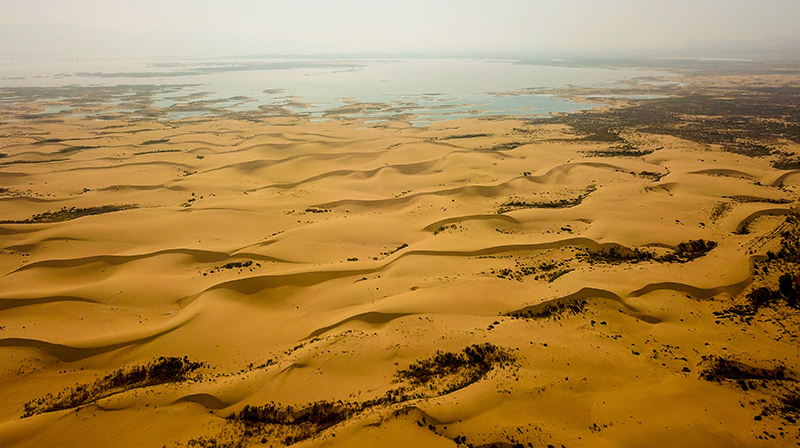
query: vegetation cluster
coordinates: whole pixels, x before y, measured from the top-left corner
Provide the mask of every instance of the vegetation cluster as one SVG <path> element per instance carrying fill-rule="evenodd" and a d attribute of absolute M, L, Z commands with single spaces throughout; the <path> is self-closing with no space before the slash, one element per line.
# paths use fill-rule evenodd
<path fill-rule="evenodd" d="M 507 314 L 511 317 L 533 319 L 559 318 L 566 315 L 575 315 L 582 314 L 585 310 L 588 303 L 586 300 L 558 300 L 544 306 L 541 310 L 535 311 L 529 308 L 523 311 L 514 312 Z"/>
<path fill-rule="evenodd" d="M 525 277 L 533 275 L 535 280 L 544 280 L 551 283 L 560 277 L 574 270 L 569 265 L 566 261 L 550 261 L 542 262 L 535 266 L 530 266 L 517 261 L 514 268 L 502 268 L 497 270 L 491 269 L 489 273 L 495 275 L 499 278 L 519 281 L 522 282 Z"/>
<path fill-rule="evenodd" d="M 71 207 L 69 208 L 65 207 L 56 211 L 50 211 L 35 215 L 28 219 L 19 221 L 0 221 L 0 223 L 30 224 L 35 223 L 47 223 L 62 222 L 76 219 L 87 216 L 109 213 L 137 208 L 137 205 L 105 205 L 101 206 L 82 208 Z"/>
<path fill-rule="evenodd" d="M 788 215 L 783 225 L 784 229 L 780 234 L 780 248 L 777 253 L 767 251 L 767 258 L 762 264 L 756 263 L 755 275 L 763 286 L 756 287 L 746 294 L 744 303 L 734 305 L 727 309 L 713 313 L 719 318 L 736 318 L 748 322 L 764 308 L 774 308 L 782 304 L 794 311 L 800 310 L 800 245 L 800 218 L 796 215 Z M 777 277 L 777 285 L 773 282 Z"/>
<path fill-rule="evenodd" d="M 609 248 L 605 248 L 595 251 L 588 251 L 580 256 L 585 258 L 590 262 L 602 262 L 616 264 L 614 263 L 649 261 L 672 263 L 685 263 L 701 257 L 705 255 L 718 245 L 715 241 L 699 239 L 680 243 L 670 252 L 663 255 L 658 255 L 650 251 L 633 248 L 633 249 L 622 246 L 613 246 Z"/>
<path fill-rule="evenodd" d="M 779 381 L 790 380 L 786 375 L 786 368 L 781 365 L 768 369 L 754 367 L 732 359 L 715 356 L 708 356 L 703 359 L 708 366 L 701 371 L 700 376 L 703 379 L 719 383 L 725 381 L 734 383 L 744 390 L 757 387 L 757 381 Z"/>
<path fill-rule="evenodd" d="M 711 382 L 724 383 L 736 387 L 744 391 L 763 389 L 774 389 L 777 396 L 774 402 L 765 405 L 761 413 L 754 418 L 761 421 L 764 416 L 777 415 L 794 425 L 800 417 L 800 397 L 796 385 L 797 381 L 789 376 L 786 367 L 780 364 L 772 368 L 762 368 L 754 367 L 732 359 L 715 356 L 702 357 L 707 366 L 702 371 L 699 377 Z M 767 401 L 762 399 L 762 403 Z"/>
<path fill-rule="evenodd" d="M 170 139 L 166 138 L 165 138 L 163 139 L 148 140 L 141 143 L 141 145 L 150 145 L 168 143 Z"/>
<path fill-rule="evenodd" d="M 521 142 L 510 142 L 506 143 L 502 143 L 489 147 L 479 148 L 480 151 L 509 151 L 517 148 L 526 144 L 527 143 Z"/>
<path fill-rule="evenodd" d="M 437 352 L 431 357 L 413 363 L 395 374 L 395 381 L 407 384 L 389 390 L 383 396 L 362 402 L 328 401 L 319 401 L 300 407 L 288 406 L 272 403 L 259 406 L 248 405 L 227 417 L 229 422 L 243 425 L 242 434 L 244 438 L 257 438 L 266 435 L 282 434 L 282 444 L 289 445 L 310 438 L 333 426 L 369 409 L 380 406 L 388 406 L 422 398 L 445 395 L 481 380 L 494 368 L 513 364 L 516 360 L 506 349 L 487 343 L 468 346 L 460 352 Z M 240 446 L 242 440 L 221 444 L 215 439 L 204 438 L 191 440 L 189 445 L 207 448 L 222 446 Z"/>
<path fill-rule="evenodd" d="M 573 198 L 550 201 L 542 201 L 530 202 L 519 199 L 512 199 L 501 204 L 498 208 L 497 212 L 501 214 L 506 213 L 510 211 L 522 209 L 537 208 L 553 209 L 568 208 L 574 207 L 581 204 L 585 198 L 589 196 L 596 188 L 592 186 L 587 189 L 585 193 Z"/>
<path fill-rule="evenodd" d="M 482 133 L 473 133 L 471 134 L 460 134 L 441 137 L 434 137 L 433 140 L 445 140 L 466 139 L 470 139 L 474 138 L 487 137 L 491 136 L 490 134 Z"/>
<path fill-rule="evenodd" d="M 189 374 L 202 367 L 203 363 L 191 361 L 187 358 L 169 357 L 160 357 L 148 364 L 119 369 L 90 384 L 80 384 L 62 391 L 56 394 L 50 394 L 29 402 L 24 405 L 22 418 L 44 413 L 68 409 L 73 409 L 96 401 L 102 398 L 137 388 L 151 387 L 157 385 L 184 381 L 188 379 Z"/>
<path fill-rule="evenodd" d="M 587 141 L 618 143 L 623 141 L 619 134 L 624 130 L 635 130 L 652 134 L 667 135 L 704 144 L 719 145 L 725 150 L 752 157 L 762 157 L 774 153 L 769 145 L 784 140 L 800 144 L 800 87 L 791 86 L 771 87 L 745 85 L 737 87 L 708 87 L 701 93 L 690 90 L 688 86 L 663 87 L 664 97 L 637 102 L 626 107 L 561 115 L 554 118 L 555 122 L 566 124 L 585 136 L 580 139 Z"/>
<path fill-rule="evenodd" d="M 437 352 L 433 357 L 413 363 L 407 368 L 396 373 L 397 379 L 407 380 L 413 385 L 425 385 L 449 376 L 458 375 L 462 377 L 458 380 L 459 388 L 475 382 L 484 376 L 497 365 L 504 365 L 512 362 L 514 358 L 505 350 L 491 344 L 486 343 L 467 347 L 460 353 L 444 352 Z"/>

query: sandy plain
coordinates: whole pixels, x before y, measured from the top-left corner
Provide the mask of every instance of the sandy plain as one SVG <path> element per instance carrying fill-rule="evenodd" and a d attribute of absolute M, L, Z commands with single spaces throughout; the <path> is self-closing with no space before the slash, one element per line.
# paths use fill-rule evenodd
<path fill-rule="evenodd" d="M 795 279 L 799 170 L 775 166 L 776 155 L 754 156 L 673 135 L 623 129 L 606 142 L 565 123 L 508 118 L 449 121 L 418 129 L 400 121 L 371 125 L 352 120 L 313 122 L 292 116 L 239 121 L 225 118 L 173 121 L 18 118 L 37 111 L 34 102 L 5 112 L 1 125 L 0 310 L 0 445 L 12 447 L 71 446 L 276 446 L 321 447 L 376 446 L 486 447 L 791 446 L 800 444 L 798 313 L 779 277 Z M 798 155 L 797 142 L 770 139 L 785 158 Z M 755 304 L 759 287 L 774 294 Z"/>

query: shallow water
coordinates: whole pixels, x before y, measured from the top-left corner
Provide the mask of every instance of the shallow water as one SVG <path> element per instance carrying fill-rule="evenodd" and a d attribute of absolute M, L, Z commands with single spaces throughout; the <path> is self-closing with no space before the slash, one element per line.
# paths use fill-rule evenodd
<path fill-rule="evenodd" d="M 321 120 L 333 109 L 357 103 L 378 103 L 384 106 L 377 110 L 336 113 L 343 117 L 377 119 L 404 116 L 417 125 L 457 118 L 504 115 L 545 116 L 554 112 L 568 112 L 596 107 L 599 103 L 580 103 L 546 94 L 549 90 L 573 85 L 612 87 L 634 78 L 669 75 L 651 70 L 560 67 L 521 64 L 511 60 L 447 59 L 287 60 L 264 58 L 221 58 L 217 59 L 127 60 L 74 59 L 70 60 L 6 60 L 0 69 L 0 87 L 38 87 L 140 85 L 180 87 L 162 92 L 155 88 L 152 107 L 167 109 L 161 119 L 169 120 L 204 115 L 199 112 L 167 110 L 179 106 L 191 106 L 213 114 L 215 109 L 243 112 L 258 110 L 260 106 L 279 107 L 290 113 Z M 44 113 L 65 112 L 70 110 L 50 103 Z"/>

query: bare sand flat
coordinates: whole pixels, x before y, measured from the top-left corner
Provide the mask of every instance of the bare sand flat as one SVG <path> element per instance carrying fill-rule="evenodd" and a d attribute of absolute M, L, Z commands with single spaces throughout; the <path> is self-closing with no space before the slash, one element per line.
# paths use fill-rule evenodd
<path fill-rule="evenodd" d="M 771 139 L 772 155 L 753 155 L 671 132 L 622 128 L 613 138 L 595 138 L 579 122 L 494 119 L 448 121 L 418 129 L 400 121 L 371 126 L 358 121 L 309 122 L 303 119 L 143 121 L 14 119 L 9 112 L 0 129 L 0 389 L 0 446 L 18 447 L 65 446 L 144 447 L 295 446 L 310 447 L 390 446 L 479 447 L 795 446 L 800 442 L 797 380 L 800 374 L 797 296 L 800 170 L 779 162 L 796 160 L 800 146 L 790 138 Z"/>

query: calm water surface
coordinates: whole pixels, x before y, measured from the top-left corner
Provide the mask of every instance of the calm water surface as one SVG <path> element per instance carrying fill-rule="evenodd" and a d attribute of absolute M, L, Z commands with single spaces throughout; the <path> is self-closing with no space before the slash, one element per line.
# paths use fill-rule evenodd
<path fill-rule="evenodd" d="M 651 76 L 670 76 L 664 72 L 634 69 L 582 68 L 519 64 L 512 60 L 462 59 L 405 59 L 329 60 L 315 59 L 289 60 L 266 58 L 218 58 L 220 59 L 129 60 L 76 59 L 72 60 L 5 60 L 0 67 L 0 87 L 120 86 L 170 86 L 170 89 L 154 89 L 151 107 L 165 110 L 160 119 L 177 119 L 216 114 L 220 109 L 243 112 L 275 107 L 315 119 L 327 119 L 333 112 L 339 116 L 368 119 L 373 122 L 401 117 L 417 125 L 456 118 L 501 115 L 544 116 L 554 112 L 567 112 L 595 107 L 597 103 L 579 103 L 547 94 L 548 90 L 570 86 L 615 87 L 630 79 Z M 44 98 L 47 113 L 69 113 L 69 107 L 53 98 Z M 124 97 L 116 98 L 120 111 L 129 110 Z M 352 106 L 361 103 L 374 103 L 367 109 Z"/>

